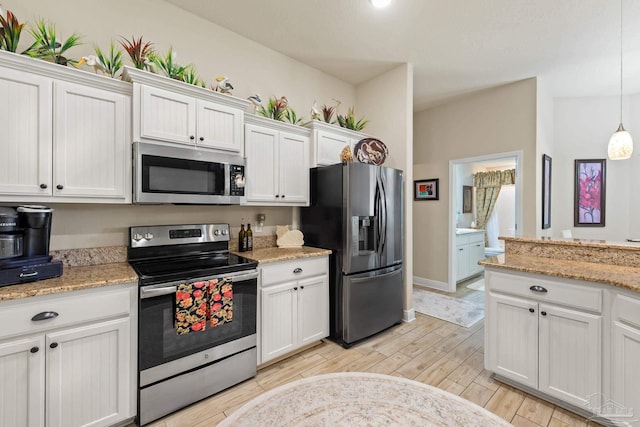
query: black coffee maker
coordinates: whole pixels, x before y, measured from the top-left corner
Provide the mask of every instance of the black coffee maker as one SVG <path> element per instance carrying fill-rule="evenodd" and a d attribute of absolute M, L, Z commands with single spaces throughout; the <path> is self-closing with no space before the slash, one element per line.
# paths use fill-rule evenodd
<path fill-rule="evenodd" d="M 44 206 L 32 205 L 25 205 L 16 207 L 17 219 L 12 230 L 3 230 L 5 237 L 10 235 L 21 242 L 21 251 L 15 250 L 0 260 L 0 286 L 34 281 L 61 276 L 62 272 L 62 262 L 53 260 L 49 253 L 52 217 L 53 209 Z M 11 211 L 4 210 L 4 217 L 9 218 Z"/>
<path fill-rule="evenodd" d="M 24 235 L 23 240 L 23 257 L 40 257 L 49 255 L 51 224 L 53 209 L 44 206 L 34 205 L 25 205 L 17 208 Z"/>

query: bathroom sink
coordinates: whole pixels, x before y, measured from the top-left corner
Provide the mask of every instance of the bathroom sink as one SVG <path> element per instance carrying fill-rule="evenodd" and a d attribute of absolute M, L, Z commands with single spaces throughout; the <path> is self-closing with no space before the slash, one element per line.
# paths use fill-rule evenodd
<path fill-rule="evenodd" d="M 456 235 L 466 234 L 480 232 L 484 232 L 484 230 L 468 228 L 456 228 Z"/>

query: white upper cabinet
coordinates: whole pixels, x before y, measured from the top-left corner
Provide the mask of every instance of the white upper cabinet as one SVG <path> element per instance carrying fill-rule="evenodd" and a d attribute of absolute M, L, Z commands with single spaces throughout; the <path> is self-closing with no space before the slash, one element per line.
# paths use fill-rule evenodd
<path fill-rule="evenodd" d="M 243 128 L 244 110 L 250 105 L 249 101 L 218 93 L 211 90 L 129 67 L 125 67 L 124 74 L 127 79 L 133 82 L 134 99 L 133 104 L 133 134 L 134 142 L 143 141 L 150 141 L 171 144 L 184 144 L 197 147 L 233 152 L 243 156 Z"/>
<path fill-rule="evenodd" d="M 247 204 L 261 205 L 304 206 L 309 205 L 309 131 L 301 127 L 255 116 L 248 116 L 246 117 L 245 134 L 245 149 L 247 160 Z"/>
<path fill-rule="evenodd" d="M 320 166 L 341 163 L 340 154 L 345 147 L 348 145 L 353 153 L 355 145 L 362 139 L 370 137 L 363 133 L 354 131 L 334 125 L 315 120 L 306 123 L 302 126 L 312 130 L 311 139 L 311 150 L 310 167 Z"/>
<path fill-rule="evenodd" d="M 0 149 L 4 154 L 0 160 L 0 194 L 5 202 L 42 202 L 131 203 L 131 85 L 117 80 L 10 53 L 0 51 L 0 97 L 11 102 L 3 102 L 0 108 L 0 127 L 6 137 L 0 138 Z"/>

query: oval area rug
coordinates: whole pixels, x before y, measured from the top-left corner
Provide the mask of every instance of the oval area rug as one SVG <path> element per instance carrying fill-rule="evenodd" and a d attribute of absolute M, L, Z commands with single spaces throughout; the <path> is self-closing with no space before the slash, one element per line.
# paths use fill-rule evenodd
<path fill-rule="evenodd" d="M 332 373 L 303 379 L 286 384 L 264 393 L 248 402 L 220 423 L 218 427 L 257 426 L 347 426 L 351 427 L 368 426 L 511 426 L 508 422 L 475 404 L 450 393 L 422 383 L 399 377 L 368 373 Z"/>

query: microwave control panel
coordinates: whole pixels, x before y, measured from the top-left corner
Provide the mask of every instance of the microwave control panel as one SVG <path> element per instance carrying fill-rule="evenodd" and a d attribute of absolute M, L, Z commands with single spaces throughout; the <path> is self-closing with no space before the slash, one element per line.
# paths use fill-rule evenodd
<path fill-rule="evenodd" d="M 240 165 L 230 165 L 230 196 L 245 196 L 245 191 L 244 189 L 245 185 L 245 172 L 244 174 L 245 167 Z"/>

